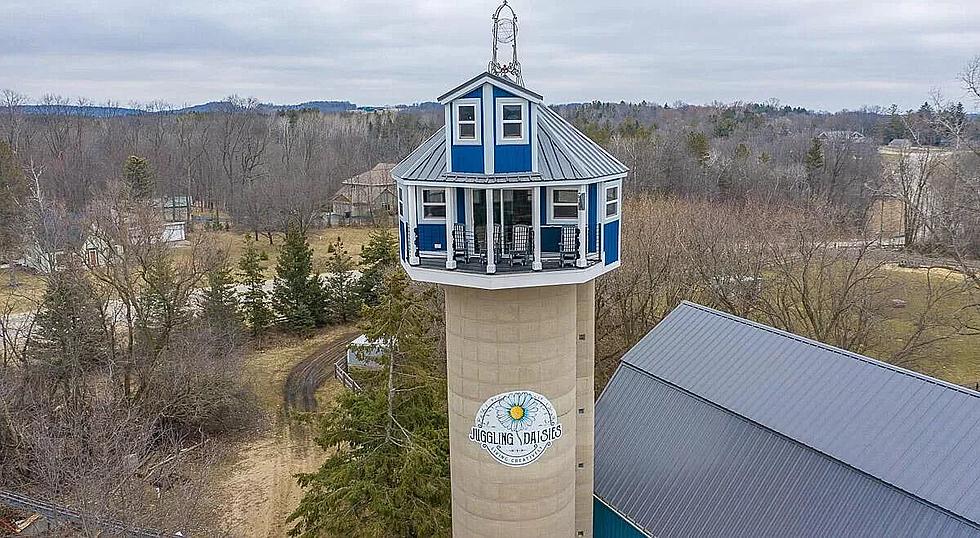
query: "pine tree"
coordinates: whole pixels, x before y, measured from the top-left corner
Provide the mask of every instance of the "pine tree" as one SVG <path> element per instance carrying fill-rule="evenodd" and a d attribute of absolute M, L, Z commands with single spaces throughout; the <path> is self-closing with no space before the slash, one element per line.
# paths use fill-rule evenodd
<path fill-rule="evenodd" d="M 701 166 L 705 166 L 710 158 L 710 144 L 706 135 L 703 132 L 698 131 L 689 133 L 687 143 L 688 148 L 692 155 Z"/>
<path fill-rule="evenodd" d="M 29 194 L 28 184 L 11 148 L 4 142 L 0 140 L 0 255 L 4 255 L 8 260 L 17 256 L 12 256 L 20 248 L 25 228 L 24 224 L 26 219 L 25 202 Z M 13 264 L 9 264 L 11 281 L 14 279 Z"/>
<path fill-rule="evenodd" d="M 206 285 L 202 292 L 200 303 L 200 316 L 210 327 L 224 330 L 237 332 L 241 328 L 242 317 L 239 311 L 238 299 L 235 290 L 235 283 L 228 266 L 220 265 L 210 270 L 206 275 Z"/>
<path fill-rule="evenodd" d="M 41 307 L 36 317 L 36 331 L 32 338 L 31 347 L 33 356 L 50 369 L 52 375 L 66 392 L 73 391 L 72 382 L 89 368 L 104 361 L 108 355 L 108 349 L 104 338 L 102 312 L 90 282 L 80 267 L 74 264 L 70 264 L 61 270 L 52 274 L 42 298 Z"/>
<path fill-rule="evenodd" d="M 823 147 L 821 141 L 817 138 L 814 137 L 811 142 L 811 145 L 805 156 L 804 163 L 808 177 L 812 179 L 824 166 L 824 160 Z"/>
<path fill-rule="evenodd" d="M 129 186 L 134 198 L 142 200 L 148 199 L 152 195 L 153 187 L 153 176 L 150 167 L 149 162 L 145 159 L 135 156 L 129 156 L 124 165 L 124 178 Z"/>
<path fill-rule="evenodd" d="M 345 323 L 355 318 L 360 310 L 362 302 L 359 283 L 354 274 L 355 264 L 339 236 L 336 242 L 332 243 L 332 253 L 328 260 L 326 270 L 328 274 L 324 286 L 324 290 L 330 321 L 337 323 Z"/>
<path fill-rule="evenodd" d="M 437 361 L 431 333 L 435 319 L 430 297 L 412 290 L 404 273 L 392 272 L 386 282 L 379 304 L 366 311 L 366 334 L 370 339 L 389 343 L 380 359 L 384 369 L 364 379 L 360 391 L 343 393 L 320 420 L 316 440 L 329 456 L 316 472 L 299 475 L 298 481 L 305 491 L 299 506 L 289 519 L 297 523 L 289 533 L 294 536 L 373 536 L 448 537 L 450 533 L 450 491 L 448 455 L 448 427 L 445 378 Z"/>
<path fill-rule="evenodd" d="M 370 306 L 378 304 L 380 291 L 386 273 L 398 263 L 398 244 L 393 234 L 387 229 L 377 229 L 370 234 L 368 243 L 362 249 L 361 256 L 362 260 L 360 264 L 362 274 L 359 284 L 361 297 L 364 303 Z"/>
<path fill-rule="evenodd" d="M 266 293 L 263 288 L 265 281 L 259 252 L 251 238 L 246 235 L 244 249 L 239 264 L 241 283 L 246 287 L 241 298 L 241 310 L 248 325 L 253 335 L 257 335 L 267 329 L 272 320 L 272 313 L 266 301 Z"/>
<path fill-rule="evenodd" d="M 322 286 L 318 275 L 314 274 L 312 262 L 312 251 L 304 234 L 294 227 L 289 227 L 277 263 L 277 275 L 272 298 L 273 308 L 283 328 L 292 332 L 301 333 L 309 330 L 318 325 L 325 323 L 328 319 Z"/>

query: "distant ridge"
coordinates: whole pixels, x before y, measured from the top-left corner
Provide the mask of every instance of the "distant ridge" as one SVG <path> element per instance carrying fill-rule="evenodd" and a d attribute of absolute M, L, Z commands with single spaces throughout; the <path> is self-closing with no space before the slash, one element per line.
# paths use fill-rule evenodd
<path fill-rule="evenodd" d="M 129 107 L 62 105 L 39 104 L 17 106 L 17 110 L 29 115 L 65 115 L 95 117 L 113 117 L 146 114 L 183 114 L 228 112 L 236 110 L 236 106 L 227 101 L 214 101 L 166 111 L 147 111 Z M 348 101 L 311 101 L 298 104 L 276 104 L 260 103 L 256 108 L 260 113 L 271 114 L 289 111 L 316 111 L 326 114 L 358 111 L 371 112 L 392 109 L 408 112 L 416 112 L 441 109 L 441 105 L 434 102 L 417 103 L 412 105 L 374 106 L 359 106 Z"/>

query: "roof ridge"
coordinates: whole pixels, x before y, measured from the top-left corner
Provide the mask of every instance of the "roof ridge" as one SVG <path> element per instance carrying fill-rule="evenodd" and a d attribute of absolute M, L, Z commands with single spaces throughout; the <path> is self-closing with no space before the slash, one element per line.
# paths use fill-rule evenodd
<path fill-rule="evenodd" d="M 792 443 L 802 446 L 864 476 L 890 487 L 931 508 L 953 517 L 980 530 L 980 522 L 970 519 L 963 515 L 943 507 L 850 463 L 770 427 L 696 393 L 673 383 L 634 364 L 622 361 L 624 367 L 628 368 L 665 385 L 670 388 L 736 417 Z M 694 303 L 689 304 L 700 306 Z"/>
<path fill-rule="evenodd" d="M 773 327 L 683 299 L 680 306 L 687 306 L 703 312 L 730 320 L 814 347 L 866 363 L 873 366 L 901 374 L 951 390 L 961 392 L 968 396 L 980 398 L 980 392 L 936 378 L 857 353 Z M 665 320 L 679 308 L 675 308 L 661 322 Z M 657 330 L 655 326 L 650 332 Z"/>
<path fill-rule="evenodd" d="M 605 156 L 618 164 L 628 171 L 628 167 L 620 161 L 597 142 L 588 137 L 562 116 L 556 111 L 552 110 L 548 105 L 542 103 L 538 106 L 544 108 L 565 127 L 570 129 L 581 136 L 586 140 L 591 143 Z"/>

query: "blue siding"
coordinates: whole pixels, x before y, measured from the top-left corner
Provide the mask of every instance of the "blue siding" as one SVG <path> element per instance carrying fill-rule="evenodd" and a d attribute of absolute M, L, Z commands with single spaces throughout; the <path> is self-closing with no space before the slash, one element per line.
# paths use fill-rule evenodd
<path fill-rule="evenodd" d="M 531 148 L 529 144 L 514 144 L 508 145 L 495 145 L 495 172 L 499 173 L 522 172 L 529 172 L 531 169 Z"/>
<path fill-rule="evenodd" d="M 493 86 L 493 98 L 504 97 L 517 97 L 517 96 L 507 91 L 496 86 Z"/>
<path fill-rule="evenodd" d="M 454 172 L 463 173 L 484 173 L 485 169 L 484 164 L 484 153 L 482 145 L 454 145 L 452 147 L 452 166 Z"/>
<path fill-rule="evenodd" d="M 595 538 L 645 538 L 646 536 L 610 509 L 603 503 L 597 499 L 594 499 L 594 511 L 593 530 Z"/>
<path fill-rule="evenodd" d="M 458 223 L 465 224 L 466 220 L 465 219 L 466 204 L 465 201 L 465 189 L 461 188 L 455 188 L 456 196 L 456 207 L 457 217 L 456 222 Z"/>
<path fill-rule="evenodd" d="M 598 231 L 597 222 L 600 209 L 598 202 L 598 184 L 590 184 L 588 187 L 588 243 L 587 248 L 589 253 L 594 253 L 598 251 Z"/>
<path fill-rule="evenodd" d="M 420 250 L 425 251 L 444 251 L 446 248 L 446 229 L 445 224 L 419 224 L 418 229 L 418 237 Z M 434 246 L 438 243 L 438 247 Z"/>
<path fill-rule="evenodd" d="M 604 225 L 605 264 L 610 264 L 619 260 L 619 220 L 614 220 Z"/>
<path fill-rule="evenodd" d="M 548 226 L 546 227 L 542 227 L 541 234 L 542 252 L 557 252 L 559 249 L 560 234 L 561 226 Z"/>
<path fill-rule="evenodd" d="M 477 88 L 462 97 L 463 98 L 482 98 L 482 86 L 481 88 Z"/>
<path fill-rule="evenodd" d="M 541 217 L 541 221 L 542 225 L 547 224 L 548 222 L 548 192 L 546 187 L 539 187 L 539 194 Z"/>

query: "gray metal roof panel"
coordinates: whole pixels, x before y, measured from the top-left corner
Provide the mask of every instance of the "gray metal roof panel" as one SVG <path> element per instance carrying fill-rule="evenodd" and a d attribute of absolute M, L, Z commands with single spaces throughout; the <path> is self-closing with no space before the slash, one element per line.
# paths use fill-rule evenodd
<path fill-rule="evenodd" d="M 750 536 L 757 538 L 851 536 L 894 538 L 927 536 L 980 537 L 980 527 L 866 473 L 644 371 L 629 362 L 623 362 L 597 404 L 596 417 L 595 494 L 653 535 L 663 538 L 686 536 L 713 537 Z"/>
<path fill-rule="evenodd" d="M 976 392 L 687 302 L 679 307 L 623 357 L 623 361 L 722 407 L 969 520 L 980 523 L 980 465 L 976 465 L 980 436 L 980 395 Z"/>

